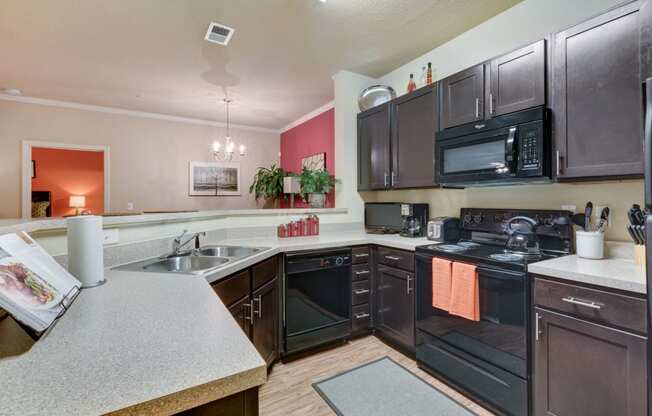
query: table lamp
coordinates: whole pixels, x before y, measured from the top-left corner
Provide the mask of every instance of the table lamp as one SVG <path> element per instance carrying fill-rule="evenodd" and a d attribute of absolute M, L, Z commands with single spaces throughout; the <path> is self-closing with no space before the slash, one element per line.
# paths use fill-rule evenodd
<path fill-rule="evenodd" d="M 86 200 L 85 201 L 85 196 L 81 195 L 71 195 L 69 199 L 69 206 L 76 209 L 76 211 L 75 215 L 78 216 L 80 215 L 80 208 L 84 208 Z"/>

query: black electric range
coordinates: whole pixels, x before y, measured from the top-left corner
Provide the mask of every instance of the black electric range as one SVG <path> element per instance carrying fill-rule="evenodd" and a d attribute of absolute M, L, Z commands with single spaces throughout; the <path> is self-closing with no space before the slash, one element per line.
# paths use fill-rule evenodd
<path fill-rule="evenodd" d="M 530 324 L 531 298 L 527 267 L 529 263 L 570 254 L 572 237 L 568 211 L 480 209 L 461 209 L 461 240 L 451 244 L 433 244 L 416 247 L 417 311 L 417 329 L 416 340 L 417 362 L 420 367 L 438 376 L 475 399 L 502 414 L 513 415 L 528 415 L 530 407 Z M 455 316 L 433 306 L 432 257 L 475 265 L 478 277 L 480 318 L 477 322 Z M 507 237 L 505 233 L 507 221 L 515 216 L 527 216 L 538 222 L 536 230 L 541 250 L 537 255 L 516 254 L 506 250 Z"/>

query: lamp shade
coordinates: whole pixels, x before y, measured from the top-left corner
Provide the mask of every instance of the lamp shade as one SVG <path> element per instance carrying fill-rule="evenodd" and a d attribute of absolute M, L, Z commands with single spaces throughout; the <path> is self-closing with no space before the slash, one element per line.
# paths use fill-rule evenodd
<path fill-rule="evenodd" d="M 85 196 L 81 195 L 71 195 L 69 199 L 69 206 L 72 208 L 84 208 L 86 204 L 86 201 Z"/>

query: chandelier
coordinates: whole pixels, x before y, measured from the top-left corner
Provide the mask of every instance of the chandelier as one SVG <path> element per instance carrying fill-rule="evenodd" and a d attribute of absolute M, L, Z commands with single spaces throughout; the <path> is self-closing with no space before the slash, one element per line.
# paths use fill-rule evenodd
<path fill-rule="evenodd" d="M 219 140 L 213 142 L 212 149 L 213 156 L 216 161 L 232 161 L 235 151 L 236 144 L 232 140 L 230 134 L 230 118 L 229 105 L 233 100 L 225 97 L 223 100 L 226 106 L 226 133 L 224 146 Z M 240 157 L 246 156 L 246 148 L 242 143 L 238 148 Z"/>

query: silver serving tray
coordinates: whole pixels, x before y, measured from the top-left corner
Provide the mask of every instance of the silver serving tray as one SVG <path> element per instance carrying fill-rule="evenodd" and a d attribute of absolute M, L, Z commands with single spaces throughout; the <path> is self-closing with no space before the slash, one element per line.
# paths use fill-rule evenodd
<path fill-rule="evenodd" d="M 383 104 L 397 97 L 396 94 L 392 87 L 384 85 L 375 85 L 364 89 L 359 95 L 358 102 L 360 110 L 364 111 L 376 106 Z"/>

